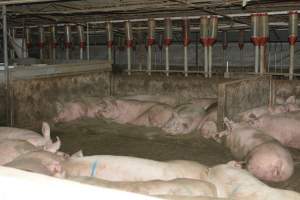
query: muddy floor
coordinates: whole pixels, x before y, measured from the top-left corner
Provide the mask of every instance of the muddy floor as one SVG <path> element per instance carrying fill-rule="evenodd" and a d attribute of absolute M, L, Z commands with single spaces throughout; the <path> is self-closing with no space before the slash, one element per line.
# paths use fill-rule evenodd
<path fill-rule="evenodd" d="M 116 155 L 133 156 L 157 160 L 171 160 L 180 159 L 197 161 L 208 166 L 212 166 L 229 161 L 233 159 L 228 149 L 212 140 L 203 139 L 200 135 L 196 133 L 180 136 L 169 136 L 157 128 L 150 128 L 127 125 L 122 125 L 104 120 L 94 120 L 88 119 L 62 124 L 57 124 L 52 126 L 52 137 L 59 136 L 62 141 L 62 151 L 69 153 L 73 153 L 81 149 L 85 155 Z M 288 181 L 274 184 L 267 183 L 272 186 L 296 191 L 300 192 L 300 151 L 291 149 L 290 150 L 296 159 L 295 164 L 295 173 Z"/>

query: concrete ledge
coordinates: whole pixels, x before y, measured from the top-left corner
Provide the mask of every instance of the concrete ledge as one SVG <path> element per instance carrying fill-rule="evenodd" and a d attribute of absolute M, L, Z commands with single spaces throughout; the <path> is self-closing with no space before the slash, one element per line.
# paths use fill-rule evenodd
<path fill-rule="evenodd" d="M 19 66 L 10 70 L 10 76 L 12 80 L 22 80 L 39 78 L 44 77 L 62 76 L 78 74 L 86 73 L 95 71 L 99 72 L 103 71 L 111 71 L 112 68 L 110 63 L 107 61 L 96 60 L 98 61 L 84 61 L 76 63 L 60 64 L 51 65 L 43 64 L 39 64 L 28 66 Z M 0 71 L 0 82 L 4 82 L 4 71 Z"/>

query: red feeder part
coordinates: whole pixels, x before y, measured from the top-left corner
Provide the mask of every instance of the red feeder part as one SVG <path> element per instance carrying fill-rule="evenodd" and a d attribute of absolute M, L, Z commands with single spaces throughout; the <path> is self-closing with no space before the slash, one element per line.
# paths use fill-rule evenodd
<path fill-rule="evenodd" d="M 38 42 L 37 45 L 39 49 L 42 49 L 44 47 L 44 43 Z"/>
<path fill-rule="evenodd" d="M 153 38 L 148 38 L 147 41 L 147 47 L 150 46 L 151 46 L 155 43 L 155 39 Z"/>
<path fill-rule="evenodd" d="M 297 41 L 297 36 L 289 36 L 288 39 L 289 44 L 291 45 L 295 45 Z"/>
<path fill-rule="evenodd" d="M 266 44 L 269 40 L 269 38 L 267 37 L 260 37 L 260 46 L 262 46 L 266 45 Z"/>
<path fill-rule="evenodd" d="M 58 43 L 51 43 L 51 46 L 54 50 L 56 47 L 57 49 Z"/>
<path fill-rule="evenodd" d="M 132 48 L 133 46 L 133 40 L 126 40 L 126 47 L 128 48 Z"/>
<path fill-rule="evenodd" d="M 260 37 L 251 37 L 251 41 L 255 46 L 259 46 L 260 44 Z"/>
<path fill-rule="evenodd" d="M 184 38 L 183 44 L 185 47 L 189 45 L 191 42 L 192 41 L 188 38 Z"/>
<path fill-rule="evenodd" d="M 238 45 L 240 50 L 242 50 L 244 47 L 244 43 L 239 43 Z"/>
<path fill-rule="evenodd" d="M 80 42 L 79 46 L 80 44 L 80 48 L 83 48 L 81 49 L 85 48 L 85 42 Z"/>
<path fill-rule="evenodd" d="M 66 49 L 71 48 L 72 44 L 67 42 L 65 42 L 64 45 Z"/>
<path fill-rule="evenodd" d="M 216 39 L 214 38 L 208 37 L 206 38 L 201 38 L 200 41 L 203 45 L 205 47 L 212 46 L 216 41 Z"/>
<path fill-rule="evenodd" d="M 28 49 L 32 47 L 32 44 L 30 43 L 26 43 L 26 46 Z"/>
<path fill-rule="evenodd" d="M 107 41 L 107 46 L 108 48 L 112 48 L 113 46 L 113 41 L 109 40 L 111 41 Z"/>
<path fill-rule="evenodd" d="M 170 38 L 165 38 L 164 41 L 164 45 L 167 46 L 171 45 L 172 41 L 172 39 Z"/>

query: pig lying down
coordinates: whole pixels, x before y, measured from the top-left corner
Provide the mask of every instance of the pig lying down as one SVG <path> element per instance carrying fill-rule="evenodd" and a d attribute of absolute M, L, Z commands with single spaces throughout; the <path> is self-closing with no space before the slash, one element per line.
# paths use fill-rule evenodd
<path fill-rule="evenodd" d="M 252 127 L 245 122 L 235 123 L 225 118 L 224 121 L 228 129 L 222 133 L 226 135 L 226 145 L 231 151 L 234 157 L 237 159 L 246 161 L 246 167 L 253 175 L 262 180 L 278 182 L 287 180 L 293 173 L 294 169 L 294 164 L 291 156 L 287 149 L 284 148 L 277 140 L 258 129 Z"/>
<path fill-rule="evenodd" d="M 60 148 L 61 143 L 58 137 L 57 136 L 57 140 L 54 144 L 52 140 L 51 141 L 50 132 L 50 128 L 48 123 L 44 122 L 43 121 L 42 130 L 42 135 L 33 131 L 29 130 L 16 128 L 6 127 L 0 127 L 0 141 L 7 140 L 5 139 L 14 140 L 24 140 L 28 142 L 37 147 L 43 147 L 45 150 L 55 152 Z"/>
<path fill-rule="evenodd" d="M 166 165 L 173 166 L 172 162 L 160 162 L 130 157 L 114 156 L 91 156 L 75 159 L 77 162 L 73 160 L 65 161 L 70 165 L 66 167 L 67 174 L 73 176 L 69 179 L 84 183 L 118 189 L 145 194 L 158 195 L 181 195 L 196 196 L 205 194 L 209 197 L 213 197 L 235 199 L 255 199 L 259 200 L 268 199 L 276 200 L 285 199 L 300 199 L 299 193 L 271 188 L 258 180 L 245 170 L 241 169 L 239 165 L 235 162 L 230 162 L 227 164 L 223 164 L 210 168 L 204 167 L 193 162 L 176 163 L 185 167 L 169 167 L 170 172 L 164 170 Z M 105 165 L 101 166 L 94 171 L 94 164 L 89 161 L 97 159 L 99 162 L 101 157 Z M 158 173 L 152 177 L 154 168 Z M 191 168 L 198 173 L 191 172 Z M 119 162 L 117 169 L 115 163 Z M 182 189 L 180 184 L 185 184 Z M 174 175 L 166 175 L 171 172 Z M 129 166 L 135 168 L 130 170 Z M 151 168 L 149 168 L 149 163 L 151 163 Z M 132 173 L 133 169 L 137 173 Z M 179 187 L 177 191 L 173 189 Z M 71 166 L 75 168 L 70 170 Z M 139 171 L 135 169 L 144 169 Z M 86 164 L 89 162 L 90 167 Z M 149 174 L 147 170 L 151 170 Z M 111 162 L 105 162 L 109 160 Z M 108 170 L 111 166 L 111 170 Z M 99 170 L 101 172 L 95 172 Z M 203 185 L 200 187 L 196 186 Z"/>
<path fill-rule="evenodd" d="M 152 127 L 157 127 L 172 135 L 187 134 L 193 131 L 203 129 L 206 134 L 210 134 L 210 132 L 216 131 L 216 120 L 211 113 L 206 111 L 217 102 L 215 99 L 204 99 L 194 100 L 189 103 L 176 106 L 173 106 L 159 102 L 149 101 L 144 101 L 127 98 L 120 99 L 110 98 L 105 98 L 101 99 L 97 98 L 87 98 L 87 99 L 75 102 L 69 102 L 63 105 L 59 105 L 58 114 L 54 119 L 55 122 L 67 122 L 85 117 L 90 118 L 105 118 L 121 124 L 128 124 Z"/>
<path fill-rule="evenodd" d="M 290 147 L 300 149 L 300 111 L 292 111 L 294 112 L 281 113 L 274 115 L 264 115 L 252 121 L 252 126 L 262 130 L 267 134 L 273 137 L 279 141 L 282 145 Z"/>
<path fill-rule="evenodd" d="M 175 161 L 163 162 L 140 158 L 122 156 L 100 155 L 96 155 L 94 156 L 76 157 L 72 157 L 63 163 L 63 167 L 66 171 L 67 176 L 89 176 L 98 178 L 110 181 L 139 181 L 162 180 L 170 180 L 180 178 L 201 179 L 207 173 L 208 169 L 207 167 L 203 165 L 196 162 L 190 161 L 177 160 Z"/>
<path fill-rule="evenodd" d="M 190 179 L 176 179 L 168 181 L 156 180 L 151 181 L 129 182 L 117 182 L 107 181 L 100 179 L 92 177 L 68 177 L 69 180 L 77 181 L 82 183 L 110 188 L 116 189 L 153 196 L 164 195 L 187 196 L 194 197 L 196 196 L 217 197 L 217 193 L 215 185 L 211 183 L 205 181 Z"/>

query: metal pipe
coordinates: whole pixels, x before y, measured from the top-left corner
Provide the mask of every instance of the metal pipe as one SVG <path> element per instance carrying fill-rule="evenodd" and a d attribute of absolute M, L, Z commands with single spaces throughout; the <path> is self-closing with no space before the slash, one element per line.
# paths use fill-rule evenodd
<path fill-rule="evenodd" d="M 169 69 L 170 71 L 169 64 L 169 46 L 166 45 L 165 48 L 165 58 L 166 62 L 165 60 L 166 64 L 165 62 L 166 66 L 166 75 L 169 76 Z"/>
<path fill-rule="evenodd" d="M 32 43 L 31 38 L 30 29 L 31 28 L 27 27 L 25 29 L 25 40 L 26 48 L 24 58 L 29 57 L 29 50 L 31 47 Z"/>
<path fill-rule="evenodd" d="M 264 45 L 260 46 L 260 74 L 263 75 L 266 71 L 266 54 L 265 56 L 266 52 L 266 47 L 267 46 Z"/>
<path fill-rule="evenodd" d="M 40 52 L 40 59 L 44 59 L 44 51 L 43 53 L 44 47 L 45 37 L 44 33 L 44 29 L 43 27 L 39 27 L 39 40 L 38 45 Z"/>
<path fill-rule="evenodd" d="M 289 13 L 289 37 L 290 51 L 290 55 L 289 76 L 289 80 L 293 80 L 294 66 L 295 58 L 294 60 L 295 54 L 295 45 L 297 40 L 298 32 L 298 25 L 297 27 L 298 21 L 298 13 L 295 11 L 293 11 Z"/>
<path fill-rule="evenodd" d="M 170 18 L 166 18 L 165 21 L 164 39 L 165 51 L 165 61 L 166 75 L 169 76 L 169 72 L 170 68 L 169 63 L 169 46 L 171 45 L 173 36 L 172 27 L 172 20 Z"/>
<path fill-rule="evenodd" d="M 108 57 L 108 61 L 112 63 L 112 55 L 113 39 L 113 29 L 112 24 L 111 22 L 107 22 L 106 26 L 107 36 L 107 47 Z"/>
<path fill-rule="evenodd" d="M 204 46 L 204 68 L 205 78 L 208 78 L 209 75 L 208 70 L 209 66 L 209 62 L 208 59 L 209 61 L 208 55 L 209 57 L 209 53 L 208 46 Z"/>
<path fill-rule="evenodd" d="M 52 50 L 52 58 L 55 62 L 56 58 L 56 50 L 57 46 L 56 31 L 56 27 L 57 26 L 53 25 L 51 27 L 51 38 L 52 46 L 51 44 Z"/>
<path fill-rule="evenodd" d="M 148 52 L 147 63 L 147 67 L 148 75 L 151 75 L 152 61 L 152 45 L 154 44 L 155 40 L 155 20 L 150 18 L 148 21 L 148 36 L 147 40 Z"/>
<path fill-rule="evenodd" d="M 67 24 L 66 26 L 65 24 L 65 47 L 66 53 L 65 51 L 66 55 L 66 60 L 69 60 L 70 59 L 70 55 L 71 39 L 71 26 Z"/>
<path fill-rule="evenodd" d="M 212 46 L 210 46 L 212 45 L 208 46 L 208 75 L 210 79 L 212 76 Z"/>
<path fill-rule="evenodd" d="M 133 41 L 132 26 L 130 21 L 129 20 L 125 22 L 125 31 L 127 47 L 127 65 L 128 63 L 127 69 L 128 71 L 128 75 L 131 75 L 132 62 L 131 60 Z"/>
<path fill-rule="evenodd" d="M 187 18 L 183 18 L 182 31 L 183 37 L 184 53 L 184 72 L 186 78 L 188 75 L 188 47 L 190 43 L 190 28 L 189 19 Z"/>
<path fill-rule="evenodd" d="M 15 43 L 16 29 L 14 28 L 12 28 L 8 31 L 10 31 L 9 34 L 12 38 L 12 41 L 10 42 Z M 10 58 L 13 59 L 15 58 L 15 51 L 13 46 L 10 50 Z"/>
<path fill-rule="evenodd" d="M 7 118 L 10 126 L 14 125 L 13 124 L 13 114 L 12 103 L 10 81 L 10 73 L 8 63 L 8 50 L 7 31 L 7 16 L 6 5 L 2 6 L 2 19 L 3 37 L 3 47 L 4 59 L 5 77 L 6 80 L 5 85 L 6 89 L 7 105 Z"/>
<path fill-rule="evenodd" d="M 90 60 L 90 47 L 89 32 L 89 23 L 87 23 L 87 29 L 86 33 L 87 37 L 86 35 L 87 39 L 87 60 Z"/>
<path fill-rule="evenodd" d="M 83 60 L 85 43 L 84 30 L 83 26 L 81 25 L 77 25 L 77 29 L 79 38 L 80 54 L 80 60 Z"/>
<path fill-rule="evenodd" d="M 295 58 L 294 60 L 295 52 L 295 45 L 290 45 L 290 55 L 289 60 L 290 58 L 289 63 L 290 61 L 289 72 L 289 80 L 293 80 L 294 68 L 294 62 Z"/>
<path fill-rule="evenodd" d="M 260 47 L 257 45 L 255 45 L 255 73 L 258 73 L 260 61 L 259 56 L 260 58 Z"/>

